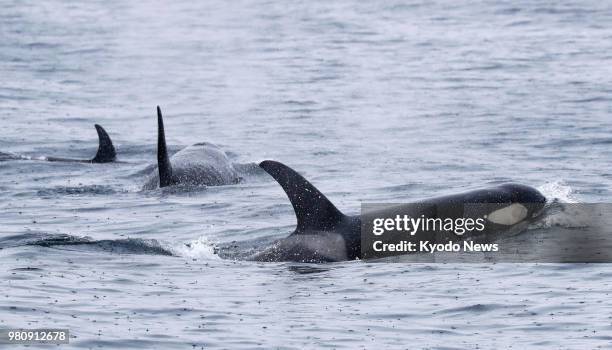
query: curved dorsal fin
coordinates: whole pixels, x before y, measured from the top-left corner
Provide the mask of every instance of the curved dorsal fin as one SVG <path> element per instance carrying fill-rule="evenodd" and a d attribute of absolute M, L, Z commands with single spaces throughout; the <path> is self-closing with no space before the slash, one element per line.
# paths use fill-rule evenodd
<path fill-rule="evenodd" d="M 158 126 L 158 145 L 157 154 L 159 175 L 160 183 L 160 187 L 164 187 L 168 186 L 172 184 L 172 169 L 167 150 L 165 136 L 163 120 L 161 110 L 159 106 L 157 106 Z"/>
<path fill-rule="evenodd" d="M 288 197 L 294 209 L 297 220 L 297 226 L 296 233 L 303 233 L 307 230 L 328 230 L 333 229 L 344 216 L 323 194 L 308 181 L 294 170 L 279 162 L 267 160 L 260 163 L 260 166 L 278 182 L 284 190 Z"/>
<path fill-rule="evenodd" d="M 109 136 L 102 126 L 95 124 L 99 140 L 99 147 L 97 152 L 95 156 L 91 161 L 93 163 L 106 163 L 115 161 L 116 157 L 116 152 L 111 140 Z"/>

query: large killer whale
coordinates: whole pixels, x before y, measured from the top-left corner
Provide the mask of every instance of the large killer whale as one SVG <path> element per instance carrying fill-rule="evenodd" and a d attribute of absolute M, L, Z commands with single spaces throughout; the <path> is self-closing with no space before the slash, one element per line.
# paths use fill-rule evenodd
<path fill-rule="evenodd" d="M 40 160 L 54 162 L 68 162 L 91 163 L 105 163 L 114 162 L 116 159 L 116 151 L 111 139 L 108 134 L 102 126 L 95 124 L 96 129 L 99 141 L 98 149 L 96 155 L 91 159 L 78 159 L 59 157 L 48 156 L 40 157 L 32 157 L 0 152 L 0 161 L 11 160 Z"/>
<path fill-rule="evenodd" d="M 144 185 L 144 189 L 152 189 L 176 185 L 199 186 L 215 186 L 235 184 L 239 183 L 242 179 L 233 163 L 229 159 L 225 152 L 215 145 L 210 143 L 198 143 L 187 147 L 169 157 L 166 142 L 163 119 L 160 107 L 157 105 L 158 128 L 157 171 L 152 174 Z"/>
<path fill-rule="evenodd" d="M 345 215 L 339 210 L 315 187 L 297 172 L 285 165 L 276 161 L 266 160 L 259 165 L 280 184 L 292 204 L 297 220 L 297 227 L 288 237 L 280 239 L 268 247 L 249 257 L 249 260 L 270 262 L 277 261 L 312 262 L 331 262 L 362 259 L 361 235 L 362 219 L 360 215 Z M 408 212 L 415 217 L 422 215 L 432 217 L 443 214 L 436 211 L 438 207 L 446 207 L 446 214 L 450 213 L 449 208 L 459 208 L 461 212 L 466 204 L 484 204 L 497 203 L 495 212 L 475 213 L 480 216 L 489 215 L 493 225 L 501 230 L 523 225 L 541 212 L 547 199 L 536 189 L 523 185 L 510 183 L 468 192 L 422 200 L 419 205 L 412 204 L 403 208 L 393 207 L 372 215 L 380 217 L 389 216 L 396 212 Z"/>

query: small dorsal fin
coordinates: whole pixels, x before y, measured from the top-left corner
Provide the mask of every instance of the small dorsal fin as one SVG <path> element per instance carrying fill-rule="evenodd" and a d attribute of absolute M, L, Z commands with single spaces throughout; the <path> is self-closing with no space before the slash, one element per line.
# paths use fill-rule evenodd
<path fill-rule="evenodd" d="M 91 161 L 93 163 L 106 163 L 115 161 L 116 157 L 116 152 L 111 140 L 109 136 L 102 126 L 95 124 L 99 140 L 99 147 L 97 152 L 95 156 Z"/>
<path fill-rule="evenodd" d="M 288 197 L 294 209 L 297 220 L 297 226 L 296 233 L 303 233 L 309 230 L 320 230 L 324 231 L 333 229 L 344 216 L 323 194 L 308 181 L 294 170 L 279 162 L 267 160 L 260 163 L 260 166 L 278 182 L 284 190 Z"/>
<path fill-rule="evenodd" d="M 172 169 L 167 150 L 165 136 L 163 120 L 161 110 L 159 106 L 157 106 L 158 126 L 158 145 L 157 154 L 159 175 L 160 183 L 160 187 L 164 187 L 168 186 L 172 184 Z"/>

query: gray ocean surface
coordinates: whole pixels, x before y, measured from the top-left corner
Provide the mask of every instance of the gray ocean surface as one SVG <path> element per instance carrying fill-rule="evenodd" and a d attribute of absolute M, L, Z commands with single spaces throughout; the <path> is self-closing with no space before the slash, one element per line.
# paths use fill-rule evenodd
<path fill-rule="evenodd" d="M 365 348 L 495 349 L 500 348 L 583 349 L 612 348 L 612 266 L 605 264 L 420 264 L 353 262 L 314 265 L 291 263 L 260 263 L 214 254 L 219 247 L 247 247 L 287 236 L 295 226 L 294 211 L 279 185 L 266 175 L 255 175 L 243 184 L 202 189 L 140 190 L 156 159 L 156 105 L 163 107 L 168 142 L 173 152 L 200 141 L 221 145 L 237 163 L 279 160 L 303 173 L 345 213 L 358 213 L 362 202 L 405 202 L 511 181 L 532 185 L 554 201 L 609 204 L 612 193 L 612 5 L 607 1 L 556 2 L 550 1 L 374 1 L 228 1 L 64 1 L 0 0 L 0 150 L 26 159 L 0 161 L 0 328 L 69 328 L 74 338 L 60 349 Z M 35 159 L 45 156 L 92 158 L 98 145 L 93 123 L 103 124 L 116 144 L 120 163 L 102 164 L 51 163 Z M 572 229 L 570 223 L 554 222 L 534 230 Z"/>

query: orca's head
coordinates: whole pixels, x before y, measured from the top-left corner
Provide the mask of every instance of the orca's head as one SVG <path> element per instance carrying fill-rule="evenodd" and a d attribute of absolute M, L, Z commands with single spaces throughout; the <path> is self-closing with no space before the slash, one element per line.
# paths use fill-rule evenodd
<path fill-rule="evenodd" d="M 519 184 L 509 183 L 501 186 L 508 196 L 508 203 L 509 205 L 489 213 L 488 220 L 498 224 L 507 225 L 513 225 L 526 219 L 534 218 L 540 214 L 546 203 L 546 198 L 537 190 L 531 187 Z"/>
<path fill-rule="evenodd" d="M 520 184 L 511 183 L 507 183 L 502 185 L 501 187 L 510 194 L 512 202 L 527 203 L 538 203 L 543 205 L 546 203 L 546 199 L 539 191 L 532 187 Z"/>

